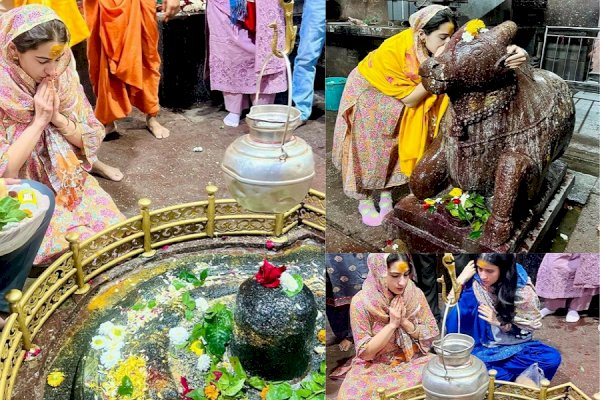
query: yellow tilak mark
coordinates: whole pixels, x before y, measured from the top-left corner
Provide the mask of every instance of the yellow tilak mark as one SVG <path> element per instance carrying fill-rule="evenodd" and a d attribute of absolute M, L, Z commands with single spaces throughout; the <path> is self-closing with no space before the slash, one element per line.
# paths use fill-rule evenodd
<path fill-rule="evenodd" d="M 52 46 L 50 50 L 49 57 L 53 60 L 54 60 L 60 56 L 62 55 L 66 46 L 65 44 L 56 44 Z"/>
<path fill-rule="evenodd" d="M 477 266 L 481 268 L 490 268 L 494 266 L 494 265 L 485 260 L 481 259 L 480 258 L 477 262 Z"/>
<path fill-rule="evenodd" d="M 403 261 L 398 261 L 400 262 L 393 263 L 391 267 L 390 268 L 390 273 L 399 273 L 403 274 L 407 272 L 409 270 L 409 266 L 407 262 Z"/>

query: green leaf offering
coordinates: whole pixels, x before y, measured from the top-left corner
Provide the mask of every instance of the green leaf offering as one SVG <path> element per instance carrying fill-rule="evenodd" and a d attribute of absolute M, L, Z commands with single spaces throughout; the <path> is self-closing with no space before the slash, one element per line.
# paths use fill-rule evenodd
<path fill-rule="evenodd" d="M 270 386 L 269 390 L 266 397 L 266 400 L 284 400 L 289 399 L 292 395 L 293 390 L 289 383 L 285 382 L 286 383 L 277 384 Z"/>
<path fill-rule="evenodd" d="M 229 342 L 231 340 L 233 327 L 233 313 L 221 303 L 217 303 L 208 309 L 205 315 L 205 326 L 206 330 L 205 334 L 205 338 L 207 342 L 207 348 L 210 353 L 220 358 L 222 357 L 225 351 L 225 347 Z"/>
<path fill-rule="evenodd" d="M 121 381 L 121 383 L 119 387 L 118 388 L 117 393 L 121 396 L 132 396 L 134 391 L 134 389 L 133 384 L 131 380 L 128 376 L 124 376 Z"/>
<path fill-rule="evenodd" d="M 248 379 L 248 383 L 253 387 L 256 389 L 261 390 L 265 387 L 265 383 L 263 379 L 257 376 L 253 376 Z"/>
<path fill-rule="evenodd" d="M 292 276 L 296 282 L 297 283 L 297 287 L 296 289 L 292 291 L 284 290 L 287 296 L 292 297 L 296 295 L 302 291 L 303 287 L 303 280 L 300 274 L 292 274 Z"/>
<path fill-rule="evenodd" d="M 28 216 L 24 211 L 20 210 L 20 203 L 16 200 L 11 197 L 5 197 L 0 200 L 0 230 L 2 230 L 6 224 L 13 222 L 17 223 L 26 218 Z"/>

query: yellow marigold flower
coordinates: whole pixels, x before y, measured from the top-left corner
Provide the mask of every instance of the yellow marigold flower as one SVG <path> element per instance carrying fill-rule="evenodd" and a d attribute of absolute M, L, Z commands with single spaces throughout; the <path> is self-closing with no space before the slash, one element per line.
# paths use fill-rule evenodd
<path fill-rule="evenodd" d="M 450 196 L 455 197 L 460 197 L 462 195 L 463 191 L 459 188 L 454 187 L 449 193 Z"/>
<path fill-rule="evenodd" d="M 202 342 L 201 344 L 200 340 L 195 340 L 190 346 L 190 351 L 191 351 L 197 355 L 200 356 L 204 354 L 204 351 L 202 347 Z"/>
<path fill-rule="evenodd" d="M 323 344 L 325 344 L 326 340 L 326 331 L 324 329 L 320 329 L 317 335 L 318 340 Z"/>
<path fill-rule="evenodd" d="M 262 390 L 260 394 L 261 400 L 265 400 L 267 396 L 267 394 L 270 388 L 269 385 L 266 385 Z"/>
<path fill-rule="evenodd" d="M 473 19 L 467 23 L 465 27 L 465 31 L 468 32 L 475 37 L 477 37 L 481 29 L 485 29 L 486 27 L 483 21 L 479 19 Z"/>
<path fill-rule="evenodd" d="M 424 201 L 425 203 L 429 205 L 433 205 L 435 204 L 435 200 L 428 198 L 427 197 Z"/>
<path fill-rule="evenodd" d="M 54 371 L 49 374 L 47 378 L 47 382 L 49 385 L 53 387 L 57 387 L 64 381 L 65 377 L 63 373 L 59 371 Z"/>
<path fill-rule="evenodd" d="M 204 390 L 204 393 L 208 400 L 215 400 L 218 398 L 219 394 L 219 390 L 215 386 L 211 384 L 211 385 L 206 386 Z"/>

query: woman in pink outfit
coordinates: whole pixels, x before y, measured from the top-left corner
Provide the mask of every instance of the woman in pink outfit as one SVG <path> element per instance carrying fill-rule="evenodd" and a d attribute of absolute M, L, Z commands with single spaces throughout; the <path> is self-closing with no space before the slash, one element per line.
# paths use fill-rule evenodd
<path fill-rule="evenodd" d="M 539 297 L 544 298 L 544 307 L 541 311 L 542 317 L 552 314 L 558 309 L 569 307 L 565 322 L 576 322 L 580 319 L 579 312 L 589 309 L 592 298 L 600 292 L 600 254 L 596 253 L 591 254 L 585 253 L 548 253 L 544 257 L 537 274 L 536 290 Z"/>
<path fill-rule="evenodd" d="M 229 113 L 224 120 L 225 126 L 238 126 L 241 112 L 249 106 L 249 97 L 253 102 L 258 75 L 266 59 L 272 52 L 272 41 L 274 30 L 268 25 L 277 23 L 279 49 L 284 48 L 285 30 L 285 23 L 282 9 L 277 0 L 208 0 L 206 12 L 209 32 L 208 65 L 211 89 L 223 92 L 225 107 Z M 280 58 L 272 57 L 266 67 L 261 84 L 258 104 L 269 104 L 274 102 L 275 94 L 287 90 L 287 80 L 284 61 Z"/>

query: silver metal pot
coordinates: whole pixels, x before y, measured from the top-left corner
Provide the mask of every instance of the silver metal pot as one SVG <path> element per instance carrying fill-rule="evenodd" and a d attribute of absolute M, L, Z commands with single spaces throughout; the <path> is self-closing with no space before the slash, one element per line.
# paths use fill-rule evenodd
<path fill-rule="evenodd" d="M 254 105 L 246 118 L 251 132 L 237 139 L 227 148 L 221 166 L 225 174 L 226 183 L 231 196 L 246 209 L 255 212 L 274 213 L 285 212 L 301 202 L 308 192 L 315 174 L 314 159 L 311 147 L 301 138 L 288 134 L 288 126 L 300 119 L 300 111 L 291 106 L 292 86 L 291 69 L 287 55 L 283 53 L 288 73 L 288 105 Z M 260 88 L 261 72 L 257 88 Z"/>
<path fill-rule="evenodd" d="M 485 364 L 471 353 L 474 346 L 474 340 L 470 336 L 458 333 L 447 334 L 442 340 L 434 342 L 434 348 L 438 356 L 429 361 L 424 370 L 422 384 L 425 391 L 427 400 L 449 400 L 453 399 L 472 400 L 482 400 L 488 387 L 488 373 Z"/>

